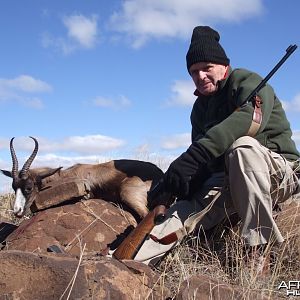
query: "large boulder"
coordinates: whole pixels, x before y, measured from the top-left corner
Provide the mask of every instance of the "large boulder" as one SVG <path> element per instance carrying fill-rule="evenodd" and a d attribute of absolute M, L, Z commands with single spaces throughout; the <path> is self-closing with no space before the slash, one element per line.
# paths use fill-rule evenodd
<path fill-rule="evenodd" d="M 112 258 L 102 257 L 96 259 L 87 259 L 81 261 L 72 257 L 65 257 L 54 255 L 45 255 L 26 252 L 8 250 L 0 252 L 0 259 L 1 263 L 0 274 L 0 299 L 38 300 L 67 299 L 87 300 L 92 299 L 119 299 L 121 300 L 138 299 L 165 299 L 168 295 L 168 291 L 159 285 L 159 277 L 147 266 L 137 262 L 128 262 L 128 266 Z"/>
<path fill-rule="evenodd" d="M 52 245 L 56 245 L 61 250 L 67 254 L 74 256 L 79 256 L 83 245 L 86 244 L 85 248 L 86 252 L 99 252 L 107 247 L 107 245 L 121 238 L 123 233 L 131 226 L 136 226 L 136 222 L 132 215 L 119 208 L 114 205 L 103 200 L 95 199 L 79 201 L 74 204 L 61 206 L 47 209 L 39 212 L 30 219 L 23 221 L 19 227 L 6 239 L 6 250 L 18 250 L 42 253 L 47 253 Z"/>

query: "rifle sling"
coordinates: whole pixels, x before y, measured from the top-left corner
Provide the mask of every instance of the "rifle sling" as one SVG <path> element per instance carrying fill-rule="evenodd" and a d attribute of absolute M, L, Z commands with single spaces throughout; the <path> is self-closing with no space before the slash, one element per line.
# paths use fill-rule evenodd
<path fill-rule="evenodd" d="M 167 235 L 162 238 L 158 238 L 155 236 L 151 234 L 149 236 L 152 240 L 160 244 L 164 245 L 168 245 L 179 240 L 179 236 L 178 238 L 177 233 L 176 231 L 174 232 L 173 232 Z"/>
<path fill-rule="evenodd" d="M 259 129 L 262 122 L 262 113 L 261 106 L 262 102 L 261 98 L 257 95 L 253 97 L 252 101 L 254 108 L 252 119 L 252 121 L 249 129 L 247 135 L 253 137 L 256 135 Z"/>

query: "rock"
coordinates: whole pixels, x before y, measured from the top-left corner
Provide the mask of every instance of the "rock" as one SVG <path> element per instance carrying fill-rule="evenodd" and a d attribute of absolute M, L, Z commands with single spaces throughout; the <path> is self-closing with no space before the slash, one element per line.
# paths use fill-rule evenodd
<path fill-rule="evenodd" d="M 89 188 L 88 183 L 83 180 L 74 178 L 66 178 L 68 179 L 63 178 L 63 179 L 49 183 L 47 187 L 45 187 L 40 191 L 38 193 L 31 208 L 32 211 L 34 212 L 60 204 L 64 202 L 69 201 L 72 199 L 77 199 L 85 197 L 89 194 Z"/>
<path fill-rule="evenodd" d="M 38 299 L 48 300 L 53 299 L 67 299 L 70 292 L 70 299 L 84 300 L 95 299 L 118 299 L 122 300 L 133 299 L 165 299 L 169 293 L 158 285 L 158 275 L 145 265 L 139 266 L 141 263 L 136 262 L 128 268 L 126 265 L 114 259 L 103 257 L 97 258 L 97 260 L 83 260 L 78 269 L 79 260 L 69 257 L 57 257 L 40 254 L 36 254 L 25 252 L 8 250 L 0 252 L 1 267 L 0 272 L 0 299 L 29 299 L 33 300 Z M 75 278 L 73 287 L 70 289 L 73 277 Z"/>
<path fill-rule="evenodd" d="M 4 218 L 0 218 L 0 243 L 4 242 L 8 235 L 12 233 L 17 227 L 17 225 L 13 224 L 10 219 Z"/>
<path fill-rule="evenodd" d="M 56 245 L 64 252 L 69 255 L 76 256 L 80 256 L 81 247 L 86 243 L 86 252 L 99 252 L 109 244 L 116 240 L 117 236 L 123 233 L 128 226 L 136 226 L 136 222 L 132 215 L 109 203 L 103 200 L 95 199 L 85 200 L 71 205 L 66 205 L 48 209 L 40 212 L 30 219 L 22 222 L 18 228 L 6 239 L 6 250 L 19 250 L 32 252 L 47 253 L 47 248 L 52 245 Z"/>

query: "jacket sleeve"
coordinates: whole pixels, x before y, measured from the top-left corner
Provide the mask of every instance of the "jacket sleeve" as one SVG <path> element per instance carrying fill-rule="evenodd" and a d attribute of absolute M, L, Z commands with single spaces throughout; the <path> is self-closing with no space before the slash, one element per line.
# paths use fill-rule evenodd
<path fill-rule="evenodd" d="M 191 114 L 190 119 L 192 127 L 191 136 L 191 141 L 193 142 L 202 138 L 205 134 L 201 121 L 203 117 L 203 112 L 199 104 L 199 98 L 195 101 Z"/>

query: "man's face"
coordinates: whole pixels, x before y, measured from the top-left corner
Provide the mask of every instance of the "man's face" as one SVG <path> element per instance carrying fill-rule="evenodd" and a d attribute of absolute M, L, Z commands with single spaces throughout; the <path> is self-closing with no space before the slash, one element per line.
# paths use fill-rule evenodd
<path fill-rule="evenodd" d="M 218 81 L 224 79 L 227 70 L 227 66 L 206 62 L 201 62 L 194 64 L 190 67 L 189 71 L 192 78 L 198 91 L 202 94 L 206 96 L 214 94 L 218 89 Z"/>

